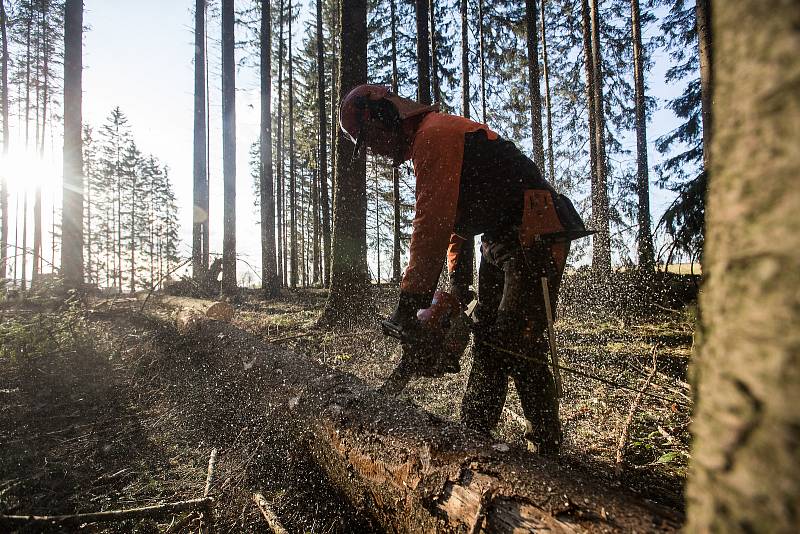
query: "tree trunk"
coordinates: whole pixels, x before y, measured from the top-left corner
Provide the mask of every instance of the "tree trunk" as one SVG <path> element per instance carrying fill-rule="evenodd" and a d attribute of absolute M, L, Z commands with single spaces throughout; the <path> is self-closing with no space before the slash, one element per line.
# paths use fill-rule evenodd
<path fill-rule="evenodd" d="M 392 165 L 393 205 L 393 244 L 392 267 L 392 282 L 399 282 L 402 276 L 401 269 L 401 213 L 400 206 L 401 202 L 400 193 L 400 170 L 396 167 Z M 390 0 L 391 48 L 392 80 L 392 91 L 397 95 L 399 82 L 398 77 L 397 52 L 397 31 L 396 0 Z"/>
<path fill-rule="evenodd" d="M 420 103 L 427 104 L 431 104 L 430 79 L 430 47 L 428 25 L 428 16 L 429 0 L 416 0 L 416 23 L 417 37 L 416 41 L 417 53 L 417 99 Z"/>
<path fill-rule="evenodd" d="M 645 104 L 643 52 L 642 48 L 639 0 L 631 0 L 632 37 L 634 66 L 636 129 L 637 151 L 637 178 L 636 185 L 638 200 L 637 220 L 638 226 L 637 238 L 639 267 L 648 271 L 652 270 L 655 262 L 653 241 L 651 229 L 649 191 L 648 159 L 647 154 L 647 136 L 646 132 L 647 124 Z"/>
<path fill-rule="evenodd" d="M 228 294 L 233 294 L 237 289 L 236 266 L 236 132 L 235 109 L 235 88 L 234 25 L 235 19 L 234 0 L 222 0 L 222 85 L 223 179 L 224 214 L 223 243 L 223 291 Z"/>
<path fill-rule="evenodd" d="M 283 118 L 283 75 L 284 35 L 283 31 L 284 25 L 284 15 L 285 11 L 284 0 L 280 0 L 279 12 L 279 42 L 278 65 L 278 103 L 277 118 L 278 124 L 277 143 L 277 251 L 278 277 L 282 285 L 286 286 L 286 262 L 284 232 L 284 220 L 285 216 L 284 209 L 284 165 L 283 142 L 284 137 Z"/>
<path fill-rule="evenodd" d="M 337 164 L 337 147 L 339 127 L 338 114 L 339 93 L 338 88 L 339 75 L 337 61 L 339 56 L 338 39 L 340 19 L 340 5 L 339 0 L 332 0 L 333 13 L 332 17 L 331 38 L 332 53 L 333 59 L 331 69 L 331 100 L 330 104 L 331 118 L 330 146 L 331 160 L 331 180 L 332 184 L 331 195 L 331 202 L 335 189 L 335 183 Z M 325 222 L 328 227 L 327 235 L 328 239 L 325 254 L 325 286 L 330 288 L 330 282 L 332 258 L 332 248 L 331 244 L 332 236 L 332 209 L 329 209 Z"/>
<path fill-rule="evenodd" d="M 712 16 L 711 0 L 696 0 L 696 26 L 698 38 L 700 65 L 701 95 L 701 110 L 703 133 L 703 164 L 705 169 L 711 169 L 710 159 L 712 138 L 712 99 L 713 79 L 712 30 L 711 26 Z"/>
<path fill-rule="evenodd" d="M 553 132 L 552 121 L 552 108 L 549 78 L 549 69 L 548 54 L 546 34 L 546 14 L 545 4 L 547 0 L 542 0 L 542 4 L 540 12 L 541 22 L 542 57 L 543 61 L 543 75 L 545 83 L 545 102 L 547 121 L 548 159 L 548 166 L 549 172 L 547 178 L 554 185 L 556 185 L 556 181 L 554 163 Z"/>
<path fill-rule="evenodd" d="M 526 39 L 528 59 L 528 70 L 531 113 L 531 126 L 534 161 L 543 173 L 545 169 L 543 132 L 541 106 L 541 94 L 539 76 L 539 60 L 537 26 L 538 22 L 537 9 L 537 0 L 526 0 L 526 14 L 525 18 L 526 26 Z"/>
<path fill-rule="evenodd" d="M 437 42 L 438 38 L 437 34 L 436 13 L 436 0 L 430 0 L 429 8 L 431 55 L 431 68 L 430 72 L 432 91 L 432 98 L 434 102 L 441 102 L 440 85 L 438 75 Z"/>
<path fill-rule="evenodd" d="M 77 288 L 83 281 L 83 220 L 82 123 L 82 47 L 83 7 L 82 0 L 66 0 L 65 8 L 64 51 L 64 112 L 63 187 L 61 272 L 67 285 Z"/>
<path fill-rule="evenodd" d="M 27 241 L 28 233 L 28 192 L 26 188 L 23 194 L 23 205 L 22 228 L 22 290 L 25 291 L 28 285 L 27 269 L 28 247 L 27 248 L 28 240 Z"/>
<path fill-rule="evenodd" d="M 462 115 L 466 118 L 470 118 L 470 88 L 469 65 L 469 38 L 468 15 L 468 0 L 460 0 L 461 32 L 461 78 Z"/>
<path fill-rule="evenodd" d="M 271 24 L 271 0 L 261 0 L 261 14 L 260 51 L 261 63 L 260 68 L 261 96 L 260 109 L 261 113 L 260 152 L 260 200 L 262 263 L 262 290 L 265 297 L 273 297 L 278 294 L 280 287 L 277 270 L 275 239 L 275 203 L 273 181 L 272 146 L 272 114 L 271 102 L 272 94 L 271 85 L 272 81 L 271 62 L 272 47 Z"/>
<path fill-rule="evenodd" d="M 328 277 L 327 273 L 330 259 L 330 203 L 328 185 L 328 177 L 327 122 L 326 118 L 327 108 L 325 93 L 325 57 L 324 53 L 322 0 L 317 0 L 316 6 L 317 14 L 316 26 L 317 46 L 317 89 L 318 93 L 319 151 L 318 162 L 319 175 L 318 184 L 321 208 L 322 239 L 323 243 L 322 252 L 323 257 L 320 261 L 320 266 L 324 271 L 321 281 L 326 287 L 328 283 Z M 331 127 L 336 130 L 336 121 Z"/>
<path fill-rule="evenodd" d="M 676 532 L 680 519 L 674 513 L 557 462 L 510 447 L 497 446 L 496 441 L 426 413 L 410 403 L 377 393 L 353 376 L 330 369 L 277 346 L 264 343 L 230 325 L 218 322 L 203 322 L 190 334 L 194 346 L 202 347 L 203 357 L 227 367 L 218 371 L 229 381 L 251 384 L 255 391 L 268 391 L 275 406 L 279 406 L 271 415 L 293 430 L 288 439 L 302 438 L 330 479 L 354 505 L 369 513 L 386 532 L 410 533 L 437 532 L 552 532 L 556 533 L 645 532 Z M 242 361 L 251 362 L 248 370 L 243 369 Z"/>
<path fill-rule="evenodd" d="M 595 76 L 592 53 L 591 21 L 589 13 L 588 0 L 581 0 L 581 12 L 582 38 L 586 84 L 586 92 L 589 136 L 590 184 L 593 189 L 597 181 L 597 157 L 596 136 L 595 132 L 596 128 L 596 119 L 594 93 Z M 592 227 L 595 226 L 594 218 L 592 218 Z"/>
<path fill-rule="evenodd" d="M 338 129 L 336 147 L 336 174 L 335 179 L 333 241 L 331 260 L 331 279 L 330 292 L 323 319 L 332 322 L 367 311 L 369 280 L 366 256 L 366 160 L 364 154 L 351 164 L 352 143 Z M 366 0 L 342 0 L 340 14 L 339 94 L 345 96 L 353 87 L 367 82 L 367 38 L 366 29 L 367 13 Z"/>
<path fill-rule="evenodd" d="M 210 170 L 207 162 L 205 179 L 203 184 L 201 200 L 201 208 L 205 216 L 206 224 L 203 225 L 202 234 L 202 269 L 207 272 L 209 268 L 210 254 L 210 232 L 209 228 L 210 212 Z M 206 146 L 206 162 L 210 161 L 211 154 L 210 147 L 211 139 L 210 130 L 211 120 L 209 90 L 210 79 L 209 74 L 208 43 L 208 32 L 206 28 L 203 41 L 204 51 L 205 99 L 205 110 L 206 132 L 205 136 Z"/>
<path fill-rule="evenodd" d="M 602 58 L 599 27 L 600 19 L 598 4 L 598 0 L 590 0 L 591 36 L 592 63 L 594 78 L 594 94 L 595 130 L 594 130 L 596 150 L 596 182 L 592 184 L 592 213 L 594 224 L 594 228 L 597 232 L 593 238 L 593 246 L 592 267 L 595 272 L 602 277 L 610 272 L 611 266 L 608 193 L 607 189 L 604 110 Z"/>
<path fill-rule="evenodd" d="M 42 79 L 41 83 L 37 81 L 37 85 L 41 85 L 42 92 L 41 105 L 41 120 L 36 122 L 41 126 L 41 135 L 37 149 L 41 161 L 44 157 L 44 148 L 46 135 L 47 115 L 48 87 L 49 82 L 48 63 L 49 50 L 47 44 L 48 33 L 47 22 L 47 14 L 49 10 L 48 0 L 43 0 L 39 8 L 41 10 L 40 31 L 42 41 L 40 54 L 42 61 L 41 75 Z M 32 283 L 42 271 L 43 232 L 42 209 L 42 184 L 37 182 L 35 191 L 34 208 L 34 242 Z M 39 105 L 37 101 L 37 109 Z"/>
<path fill-rule="evenodd" d="M 4 157 L 8 155 L 10 141 L 8 71 L 9 56 L 8 47 L 8 21 L 4 4 L 4 0 L 0 0 L 0 38 L 2 42 L 0 46 L 0 94 L 0 119 L 3 123 L 1 152 Z M 0 215 L 2 222 L 0 229 L 0 279 L 6 278 L 7 274 L 8 246 L 9 221 L 8 190 L 7 177 L 4 173 L 0 180 Z"/>
<path fill-rule="evenodd" d="M 195 6 L 194 104 L 193 157 L 193 205 L 192 262 L 193 275 L 196 280 L 201 277 L 206 267 L 203 256 L 204 244 L 204 228 L 208 223 L 208 215 L 203 206 L 203 191 L 207 182 L 206 124 L 205 33 L 205 22 L 206 0 L 196 0 Z"/>
<path fill-rule="evenodd" d="M 713 116 L 714 126 L 709 180 L 704 268 L 706 279 L 700 302 L 700 335 L 694 366 L 697 393 L 693 429 L 692 469 L 687 491 L 689 532 L 797 532 L 800 515 L 800 464 L 797 460 L 800 430 L 800 296 L 796 274 L 800 271 L 800 195 L 796 194 L 800 136 L 800 58 L 796 52 L 800 31 L 800 8 L 796 2 L 715 2 L 712 20 L 714 55 Z"/>
<path fill-rule="evenodd" d="M 478 0 L 478 17 L 479 39 L 479 57 L 480 75 L 481 103 L 482 113 L 481 122 L 485 124 L 487 123 L 487 112 L 486 89 L 485 57 L 484 20 L 484 13 L 483 9 L 484 5 L 484 0 Z"/>
<path fill-rule="evenodd" d="M 288 98 L 289 144 L 289 198 L 290 220 L 290 287 L 295 288 L 298 283 L 298 262 L 297 239 L 297 186 L 295 162 L 294 99 L 293 56 L 292 46 L 293 42 L 292 29 L 292 0 L 288 1 L 288 73 L 289 77 Z"/>

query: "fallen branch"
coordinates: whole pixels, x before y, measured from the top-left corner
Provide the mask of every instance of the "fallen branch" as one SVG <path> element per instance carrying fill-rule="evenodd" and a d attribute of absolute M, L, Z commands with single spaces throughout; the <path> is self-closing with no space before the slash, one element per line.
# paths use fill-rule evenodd
<path fill-rule="evenodd" d="M 213 503 L 213 499 L 209 497 L 143 507 L 119 510 L 66 515 L 41 516 L 29 515 L 0 515 L 0 525 L 10 526 L 19 525 L 26 525 L 40 523 L 56 523 L 62 525 L 75 525 L 98 522 L 114 522 L 129 519 L 140 519 L 158 517 L 169 514 L 191 510 L 207 509 Z"/>
<path fill-rule="evenodd" d="M 211 452 L 208 465 L 206 483 L 203 495 L 204 497 L 208 497 L 210 492 L 213 481 L 214 472 L 216 465 L 218 451 L 215 447 Z"/>
<path fill-rule="evenodd" d="M 259 493 L 255 493 L 253 496 L 253 500 L 270 528 L 274 534 L 288 534 L 288 532 L 282 525 L 276 514 L 271 509 L 267 501 L 263 495 Z"/>
<path fill-rule="evenodd" d="M 634 417 L 643 396 L 650 385 L 657 371 L 657 346 L 654 346 L 652 352 L 652 367 L 648 375 L 644 384 L 635 397 L 630 407 L 621 431 L 618 445 L 616 451 L 616 472 L 618 476 L 621 471 L 624 459 L 624 452 L 629 438 L 630 428 Z"/>
<path fill-rule="evenodd" d="M 216 448 L 211 451 L 208 465 L 206 482 L 203 494 L 203 498 L 208 498 L 212 486 L 218 452 Z M 215 529 L 215 522 L 213 505 L 209 504 L 201 515 L 207 524 L 206 528 L 209 533 L 213 533 Z"/>

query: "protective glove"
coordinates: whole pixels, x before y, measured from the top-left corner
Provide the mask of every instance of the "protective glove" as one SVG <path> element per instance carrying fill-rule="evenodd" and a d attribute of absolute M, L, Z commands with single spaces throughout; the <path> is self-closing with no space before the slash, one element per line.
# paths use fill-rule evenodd
<path fill-rule="evenodd" d="M 399 326 L 404 330 L 410 331 L 416 329 L 418 326 L 417 314 L 418 310 L 428 308 L 431 303 L 431 296 L 427 294 L 414 294 L 401 291 L 399 297 L 398 303 L 393 313 L 389 317 L 387 320 Z"/>

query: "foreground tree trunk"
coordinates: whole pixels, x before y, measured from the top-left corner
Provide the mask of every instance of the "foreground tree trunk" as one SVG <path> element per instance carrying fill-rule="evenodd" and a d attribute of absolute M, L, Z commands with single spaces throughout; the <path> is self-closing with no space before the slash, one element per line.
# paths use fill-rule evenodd
<path fill-rule="evenodd" d="M 83 191 L 82 120 L 82 39 L 83 7 L 82 0 L 66 0 L 64 26 L 64 112 L 63 187 L 61 271 L 67 286 L 77 287 L 83 283 Z"/>
<path fill-rule="evenodd" d="M 322 320 L 334 322 L 366 311 L 368 299 L 369 278 L 366 256 L 366 213 L 367 209 L 366 186 L 366 158 L 363 154 L 351 164 L 353 144 L 337 129 L 333 232 L 331 260 L 331 281 L 329 297 Z M 352 88 L 367 82 L 367 35 L 366 31 L 367 13 L 366 0 L 343 0 L 341 5 L 339 78 L 339 99 L 344 98 Z"/>
<path fill-rule="evenodd" d="M 237 287 L 236 266 L 236 134 L 235 111 L 235 90 L 234 25 L 235 19 L 234 0 L 222 0 L 222 103 L 223 163 L 223 272 L 223 291 L 228 294 L 235 292 Z"/>
<path fill-rule="evenodd" d="M 576 472 L 565 465 L 510 447 L 499 446 L 495 441 L 418 409 L 413 404 L 381 395 L 351 375 L 338 372 L 280 347 L 269 345 L 227 324 L 204 320 L 189 335 L 193 346 L 202 347 L 201 356 L 216 366 L 214 380 L 223 375 L 228 382 L 251 385 L 254 391 L 269 391 L 270 401 L 277 409 L 270 414 L 281 422 L 288 434 L 310 448 L 314 458 L 353 505 L 369 513 L 386 532 L 412 533 L 523 532 L 585 533 L 598 532 L 675 532 L 682 518 L 668 510 L 645 503 L 644 499 L 612 488 L 582 472 Z"/>
<path fill-rule="evenodd" d="M 800 137 L 800 56 L 796 53 L 800 35 L 800 8 L 796 2 L 768 2 L 744 0 L 736 2 L 715 2 L 713 18 L 715 77 L 713 113 L 714 135 L 712 146 L 704 271 L 708 272 L 701 300 L 701 339 L 695 361 L 697 401 L 693 430 L 692 471 L 688 488 L 689 532 L 796 532 L 800 515 L 800 466 L 797 449 L 800 438 L 800 299 L 797 275 L 800 270 L 800 196 L 796 192 Z"/>
<path fill-rule="evenodd" d="M 272 47 L 271 30 L 271 0 L 261 0 L 261 41 L 260 45 L 261 67 L 260 77 L 261 87 L 260 177 L 260 200 L 262 263 L 262 289 L 265 297 L 275 297 L 281 289 L 277 273 L 275 238 L 275 203 L 273 182 L 272 143 L 271 86 L 272 80 L 271 61 Z"/>
<path fill-rule="evenodd" d="M 203 251 L 208 248 L 204 241 L 204 229 L 208 222 L 208 214 L 203 204 L 204 192 L 207 183 L 206 122 L 205 35 L 205 22 L 206 0 L 195 0 L 195 35 L 194 76 L 194 120 L 193 143 L 194 147 L 193 170 L 193 216 L 192 239 L 192 269 L 194 278 L 199 279 L 203 274 L 207 266 L 204 261 Z"/>
<path fill-rule="evenodd" d="M 655 262 L 653 241 L 651 229 L 649 193 L 649 183 L 647 149 L 647 136 L 646 132 L 647 124 L 645 104 L 643 51 L 642 46 L 639 0 L 631 0 L 631 15 L 634 68 L 635 94 L 636 135 L 637 145 L 637 176 L 636 187 L 638 199 L 637 222 L 638 226 L 637 239 L 639 269 L 652 270 Z"/>

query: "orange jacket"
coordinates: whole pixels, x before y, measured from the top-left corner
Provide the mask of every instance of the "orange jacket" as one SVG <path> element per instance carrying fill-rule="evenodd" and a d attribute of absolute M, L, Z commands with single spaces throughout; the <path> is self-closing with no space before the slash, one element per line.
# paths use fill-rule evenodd
<path fill-rule="evenodd" d="M 416 130 L 411 149 L 411 157 L 416 177 L 416 200 L 410 248 L 410 258 L 400 288 L 408 293 L 425 294 L 435 287 L 449 244 L 451 250 L 449 265 L 450 271 L 454 266 L 462 239 L 453 232 L 457 214 L 466 134 L 484 129 L 489 140 L 496 140 L 499 136 L 486 126 L 462 117 L 432 112 L 425 116 Z"/>

